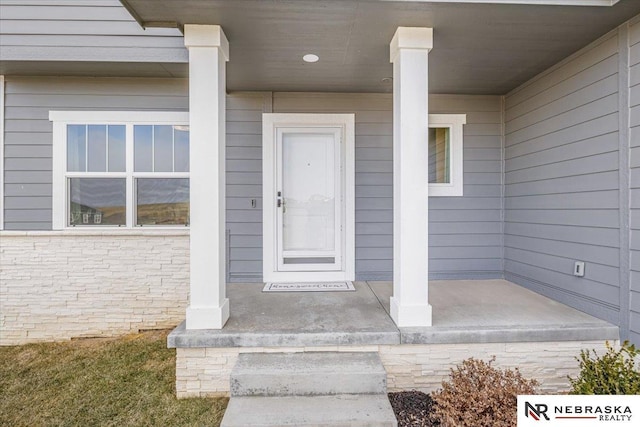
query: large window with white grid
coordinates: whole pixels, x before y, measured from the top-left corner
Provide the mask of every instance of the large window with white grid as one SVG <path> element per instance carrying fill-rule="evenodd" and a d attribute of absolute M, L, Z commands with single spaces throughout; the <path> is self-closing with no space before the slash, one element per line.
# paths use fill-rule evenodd
<path fill-rule="evenodd" d="M 55 229 L 90 228 L 184 227 L 189 225 L 189 140 L 188 113 L 176 112 L 119 112 L 51 111 L 50 116 L 53 126 L 53 224 Z"/>

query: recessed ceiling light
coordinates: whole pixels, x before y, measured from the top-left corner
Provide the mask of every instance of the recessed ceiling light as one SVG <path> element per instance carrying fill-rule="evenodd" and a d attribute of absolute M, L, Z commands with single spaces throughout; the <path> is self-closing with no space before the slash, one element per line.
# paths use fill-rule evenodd
<path fill-rule="evenodd" d="M 319 57 L 317 55 L 313 54 L 306 54 L 303 56 L 303 60 L 306 62 L 310 63 L 314 63 L 318 61 L 319 59 Z"/>

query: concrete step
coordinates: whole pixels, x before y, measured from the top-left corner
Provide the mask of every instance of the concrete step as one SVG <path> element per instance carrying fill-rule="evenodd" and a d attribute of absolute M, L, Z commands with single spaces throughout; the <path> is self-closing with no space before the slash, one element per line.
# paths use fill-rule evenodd
<path fill-rule="evenodd" d="M 397 427 L 397 421 L 386 395 L 356 395 L 266 397 L 261 396 L 243 397 L 233 397 L 230 401 L 220 427 L 252 427 L 301 426 L 332 427 L 340 426 L 361 427 Z"/>
<path fill-rule="evenodd" d="M 347 394 L 386 394 L 386 372 L 377 353 L 359 352 L 306 352 L 304 353 L 257 353 L 241 354 L 231 374 L 231 396 L 309 396 Z"/>

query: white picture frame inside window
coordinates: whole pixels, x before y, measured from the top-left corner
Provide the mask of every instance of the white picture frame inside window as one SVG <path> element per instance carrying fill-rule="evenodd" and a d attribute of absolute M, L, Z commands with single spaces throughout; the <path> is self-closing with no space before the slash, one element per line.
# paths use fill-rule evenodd
<path fill-rule="evenodd" d="M 189 120 L 189 112 L 127 111 L 50 111 L 49 118 L 53 123 L 53 160 L 52 221 L 54 230 L 84 229 L 128 229 L 151 226 L 158 228 L 174 228 L 188 226 L 188 186 L 189 178 L 188 163 L 176 169 L 176 132 L 188 130 Z M 157 182 L 179 182 L 186 195 L 187 220 L 181 224 L 169 225 L 165 223 L 149 221 L 147 215 L 140 219 L 137 210 L 141 202 L 137 194 L 139 180 L 147 180 L 146 184 Z M 171 149 L 163 148 L 171 157 L 172 167 L 163 167 L 162 171 L 153 170 L 141 172 L 135 170 L 134 161 L 134 132 L 137 127 L 144 127 L 165 130 L 169 127 L 173 128 L 174 135 L 170 141 Z M 115 224 L 109 212 L 93 209 L 83 209 L 77 202 L 71 203 L 71 191 L 72 180 L 78 188 L 81 184 L 90 184 L 91 179 L 104 185 L 108 184 L 109 180 L 119 188 L 118 180 L 124 183 L 124 221 L 120 211 L 120 218 Z M 81 129 L 86 126 L 87 136 L 91 130 L 107 135 L 104 144 L 99 145 L 98 161 L 91 160 L 89 136 L 82 152 L 77 153 L 68 148 L 68 129 Z M 110 157 L 111 140 L 108 132 L 110 128 L 118 129 L 120 139 L 124 128 L 124 160 L 121 154 Z M 118 163 L 117 167 L 110 168 L 111 160 Z M 77 161 L 70 169 L 69 161 Z M 122 150 L 121 140 L 118 150 Z M 188 135 L 186 151 L 188 153 Z M 75 209 L 72 213 L 72 205 Z"/>
<path fill-rule="evenodd" d="M 429 129 L 448 129 L 448 146 L 446 159 L 447 163 L 446 167 L 448 178 L 447 182 L 434 182 L 428 183 L 430 197 L 459 197 L 463 195 L 463 125 L 466 124 L 466 114 L 429 114 Z M 427 144 L 429 142 L 427 136 Z"/>

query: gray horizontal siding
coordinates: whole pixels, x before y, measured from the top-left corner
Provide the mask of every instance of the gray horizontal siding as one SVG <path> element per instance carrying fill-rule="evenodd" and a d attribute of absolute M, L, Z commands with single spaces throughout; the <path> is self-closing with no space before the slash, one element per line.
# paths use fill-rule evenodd
<path fill-rule="evenodd" d="M 630 61 L 629 65 L 630 97 L 629 103 L 630 109 L 630 139 L 631 143 L 630 156 L 631 169 L 630 173 L 631 211 L 630 223 L 631 233 L 630 246 L 631 250 L 630 263 L 630 337 L 636 344 L 640 344 L 640 20 L 635 20 L 639 22 L 629 27 Z"/>
<path fill-rule="evenodd" d="M 4 186 L 5 202 L 5 230 L 45 230 L 51 228 L 52 136 L 52 125 L 48 118 L 49 110 L 187 110 L 188 104 L 186 80 L 172 79 L 72 78 L 27 78 L 7 77 L 5 91 L 5 182 Z"/>
<path fill-rule="evenodd" d="M 620 229 L 618 80 L 619 64 L 617 33 L 612 33 L 506 96 L 505 101 L 505 189 L 504 266 L 506 278 L 557 300 L 615 323 L 619 323 L 620 295 Z M 586 261 L 586 274 L 583 279 L 572 275 L 575 260 Z"/>
<path fill-rule="evenodd" d="M 143 30 L 117 0 L 78 0 L 74 1 L 54 0 L 46 2 L 31 0 L 14 1 L 4 0 L 0 4 L 0 61 L 54 61 L 143 62 L 186 62 L 188 58 L 181 33 L 176 29 L 152 28 Z"/>
<path fill-rule="evenodd" d="M 261 94 L 235 94 L 228 97 L 227 106 L 227 225 L 230 235 L 229 239 L 230 255 L 228 262 L 228 275 L 232 281 L 262 281 L 262 116 L 265 106 L 270 105 L 270 96 Z M 256 207 L 252 208 L 252 199 L 256 199 Z"/>
<path fill-rule="evenodd" d="M 467 123 L 464 127 L 464 197 L 433 197 L 429 199 L 429 275 L 430 279 L 483 278 L 502 277 L 502 221 L 501 217 L 502 201 L 502 110 L 500 98 L 488 96 L 458 96 L 434 95 L 429 98 L 429 112 L 435 114 L 467 114 Z"/>
<path fill-rule="evenodd" d="M 6 230 L 51 229 L 51 124 L 48 120 L 48 111 L 85 109 L 96 110 L 185 110 L 188 105 L 186 81 L 177 79 L 69 78 L 19 78 L 9 77 L 6 90 L 5 209 Z M 433 113 L 467 113 L 468 121 L 465 130 L 465 197 L 432 198 L 430 202 L 430 251 L 432 276 L 442 278 L 500 277 L 502 273 L 501 186 L 501 107 L 499 97 L 432 96 L 431 107 Z M 358 278 L 392 279 L 392 100 L 389 94 L 305 94 L 277 93 L 273 96 L 273 112 L 348 112 L 356 114 L 356 269 Z M 262 113 L 271 109 L 271 94 L 237 93 L 229 95 L 227 106 L 227 211 L 230 250 L 229 273 L 231 280 L 262 280 L 262 142 L 261 127 Z M 256 207 L 252 208 L 252 199 L 256 199 Z"/>
<path fill-rule="evenodd" d="M 469 122 L 465 127 L 465 198 L 432 198 L 430 202 L 430 268 L 432 277 L 498 277 L 502 275 L 500 210 L 501 204 L 501 178 L 500 174 L 501 144 L 500 136 L 501 118 L 499 97 L 432 96 L 430 106 L 432 113 L 467 113 Z M 392 279 L 392 97 L 386 94 L 343 94 L 273 93 L 273 112 L 356 113 L 356 273 L 358 279 Z M 259 94 L 235 94 L 228 108 L 227 174 L 228 210 L 231 255 L 230 266 L 231 280 L 258 280 L 262 276 L 261 147 L 261 116 L 265 99 Z M 257 199 L 257 208 L 251 208 L 251 198 Z"/>

